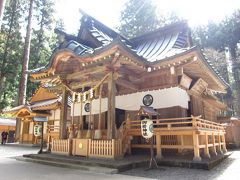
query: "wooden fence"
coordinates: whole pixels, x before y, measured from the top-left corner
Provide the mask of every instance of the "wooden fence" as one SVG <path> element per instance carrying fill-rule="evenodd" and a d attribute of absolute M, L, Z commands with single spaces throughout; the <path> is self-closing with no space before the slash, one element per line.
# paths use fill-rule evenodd
<path fill-rule="evenodd" d="M 184 149 L 189 149 L 194 151 L 194 160 L 201 160 L 200 153 L 200 149 L 204 150 L 204 154 L 210 158 L 210 150 L 215 154 L 223 152 L 226 152 L 225 135 L 225 131 L 224 127 L 220 124 L 210 121 L 202 119 L 199 117 L 195 117 L 191 116 L 193 117 L 179 118 L 159 119 L 153 120 L 154 134 L 154 146 L 156 149 L 158 158 L 162 156 L 162 149 L 176 149 L 180 151 Z M 115 158 L 122 157 L 126 151 L 131 152 L 131 148 L 150 148 L 149 144 L 144 144 L 138 143 L 133 145 L 134 137 L 138 138 L 141 137 L 141 120 L 133 120 L 135 121 L 128 120 L 122 124 L 119 130 L 119 134 L 118 139 L 114 139 L 110 140 L 105 139 L 99 140 L 87 139 L 86 143 L 87 151 L 86 156 L 89 157 Z M 76 151 L 72 151 L 71 146 L 71 140 L 61 140 L 53 139 L 51 148 L 52 152 L 64 154 L 69 154 Z M 82 145 L 77 145 L 72 148 L 82 148 Z"/>
<path fill-rule="evenodd" d="M 96 157 L 113 158 L 117 158 L 122 156 L 122 141 L 120 139 L 104 140 L 93 140 L 89 139 L 89 157 Z"/>
<path fill-rule="evenodd" d="M 54 153 L 69 155 L 70 151 L 70 139 L 52 139 L 52 141 L 51 152 Z"/>

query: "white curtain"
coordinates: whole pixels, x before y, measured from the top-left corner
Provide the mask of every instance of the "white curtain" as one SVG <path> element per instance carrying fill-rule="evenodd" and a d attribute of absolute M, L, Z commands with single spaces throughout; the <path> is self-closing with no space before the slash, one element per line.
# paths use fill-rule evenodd
<path fill-rule="evenodd" d="M 140 109 L 140 106 L 144 106 L 143 101 L 143 97 L 148 94 L 152 95 L 153 99 L 153 103 L 150 106 L 154 108 L 154 109 L 158 109 L 171 107 L 178 106 L 188 109 L 188 101 L 190 100 L 189 96 L 186 91 L 178 87 L 172 87 L 174 88 L 169 88 L 165 89 L 140 92 L 120 96 L 116 96 L 116 108 L 117 108 L 130 111 L 136 111 Z M 94 99 L 92 102 L 92 114 L 99 114 L 99 99 Z M 101 103 L 102 103 L 101 108 L 101 112 L 103 112 L 107 111 L 107 98 L 102 98 Z M 80 107 L 81 107 L 80 103 L 75 103 L 74 112 L 74 116 L 79 116 L 80 114 Z M 91 113 L 85 111 L 84 107 L 87 102 L 86 101 L 83 105 L 82 111 L 82 115 L 88 115 Z M 72 111 L 71 114 L 72 116 Z"/>

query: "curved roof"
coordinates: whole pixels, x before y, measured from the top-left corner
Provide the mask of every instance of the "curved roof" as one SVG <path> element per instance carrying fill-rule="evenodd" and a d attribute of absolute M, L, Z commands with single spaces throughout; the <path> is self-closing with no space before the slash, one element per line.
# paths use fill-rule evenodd
<path fill-rule="evenodd" d="M 81 27 L 77 37 L 68 36 L 67 41 L 60 45 L 58 49 L 54 52 L 52 57 L 48 65 L 44 68 L 31 71 L 32 74 L 36 73 L 40 73 L 44 72 L 46 74 L 50 73 L 54 73 L 54 68 L 56 68 L 59 59 L 64 59 L 64 57 L 58 57 L 64 54 L 65 58 L 70 56 L 74 59 L 78 59 L 79 62 L 86 62 L 90 61 L 101 53 L 105 55 L 107 51 L 109 51 L 115 46 L 121 47 L 121 48 L 138 61 L 145 64 L 147 66 L 153 63 L 160 63 L 175 57 L 180 56 L 193 50 L 196 51 L 197 48 L 191 47 L 191 38 L 189 34 L 190 31 L 186 22 L 180 22 L 172 24 L 149 33 L 147 33 L 132 39 L 127 39 L 119 34 L 113 30 L 104 25 L 99 21 L 83 12 L 83 16 L 81 20 Z M 227 86 L 226 82 L 221 78 L 219 74 L 216 70 L 205 57 L 202 55 L 199 56 L 221 82 Z"/>

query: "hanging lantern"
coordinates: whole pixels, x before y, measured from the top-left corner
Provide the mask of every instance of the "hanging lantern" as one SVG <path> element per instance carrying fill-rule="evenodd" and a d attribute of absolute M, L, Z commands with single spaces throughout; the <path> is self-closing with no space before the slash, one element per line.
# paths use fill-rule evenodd
<path fill-rule="evenodd" d="M 147 139 L 151 138 L 153 135 L 153 121 L 149 119 L 145 119 L 141 121 L 141 132 L 143 137 Z"/>

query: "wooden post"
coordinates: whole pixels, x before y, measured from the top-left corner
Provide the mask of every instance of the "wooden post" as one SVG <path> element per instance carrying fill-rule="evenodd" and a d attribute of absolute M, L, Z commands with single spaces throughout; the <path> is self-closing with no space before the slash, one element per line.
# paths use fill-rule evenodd
<path fill-rule="evenodd" d="M 157 159 L 159 159 L 163 158 L 162 154 L 161 145 L 161 135 L 156 134 L 156 142 L 157 156 L 156 155 Z"/>
<path fill-rule="evenodd" d="M 112 71 L 109 75 L 108 84 L 108 121 L 107 138 L 110 139 L 114 139 L 116 138 L 116 134 L 115 115 L 115 87 L 114 74 Z"/>
<path fill-rule="evenodd" d="M 49 128 L 49 125 L 47 129 L 47 132 L 48 132 L 48 137 L 47 136 L 48 140 L 47 140 L 47 150 L 49 152 L 51 151 L 51 145 L 50 145 L 51 136 L 50 136 L 50 128 Z M 55 111 L 55 110 L 54 110 Z M 55 113 L 55 112 L 54 113 Z"/>
<path fill-rule="evenodd" d="M 179 140 L 182 148 L 178 149 L 178 153 L 182 153 L 183 151 L 184 144 L 184 140 L 183 135 L 180 135 L 180 138 L 178 138 L 178 142 Z"/>
<path fill-rule="evenodd" d="M 23 140 L 24 136 L 23 132 L 24 126 L 24 119 L 21 119 L 20 124 L 20 137 L 21 137 L 19 141 L 19 142 L 23 143 L 23 142 L 24 138 Z"/>
<path fill-rule="evenodd" d="M 21 138 L 20 138 L 22 133 L 21 129 L 23 128 L 21 128 L 22 122 L 21 124 L 22 119 L 20 118 L 16 118 L 16 125 L 15 140 L 13 141 L 18 142 L 22 141 L 21 140 Z"/>
<path fill-rule="evenodd" d="M 219 132 L 218 137 L 219 149 L 219 153 L 222 154 L 223 154 L 222 148 L 221 145 L 221 136 Z"/>
<path fill-rule="evenodd" d="M 210 158 L 209 150 L 208 143 L 208 134 L 209 133 L 205 132 L 205 146 L 204 153 L 207 158 Z"/>
<path fill-rule="evenodd" d="M 87 139 L 92 139 L 92 128 L 93 130 L 92 124 L 93 126 L 92 121 L 92 117 L 93 119 L 92 114 L 92 99 L 90 102 L 90 113 L 88 119 L 89 117 L 88 122 L 88 128 L 86 136 Z"/>
<path fill-rule="evenodd" d="M 226 153 L 227 151 L 226 147 L 225 134 L 222 134 L 223 148 L 223 153 Z"/>
<path fill-rule="evenodd" d="M 62 104 L 61 108 L 60 121 L 60 139 L 66 139 L 67 137 L 67 131 L 66 127 L 67 117 L 67 109 L 68 105 L 67 107 L 68 99 L 68 93 L 66 87 L 63 87 L 62 92 Z"/>
<path fill-rule="evenodd" d="M 71 139 L 74 138 L 75 134 L 74 133 L 74 118 L 75 104 L 75 92 L 73 92 L 72 95 L 72 111 L 71 126 L 69 138 Z"/>
<path fill-rule="evenodd" d="M 213 149 L 213 154 L 216 155 L 217 155 L 216 148 L 215 139 L 215 135 L 216 134 L 212 133 L 212 137 Z"/>
<path fill-rule="evenodd" d="M 100 85 L 99 96 L 99 118 L 98 125 L 98 129 L 101 130 L 101 114 L 102 112 L 101 113 L 102 109 L 101 111 L 102 107 L 102 101 L 101 103 L 102 97 L 102 89 L 103 85 Z"/>
<path fill-rule="evenodd" d="M 101 123 L 101 119 L 102 111 L 101 113 L 102 109 L 101 111 L 102 107 L 102 101 L 101 103 L 102 99 L 102 86 L 104 85 L 100 85 L 99 94 L 99 114 L 98 123 L 98 127 L 95 131 L 95 133 L 94 138 L 97 139 L 101 139 L 102 138 Z"/>
<path fill-rule="evenodd" d="M 80 100 L 80 117 L 79 128 L 77 138 L 80 138 L 78 139 L 82 138 L 82 131 L 80 130 L 83 130 L 83 121 L 82 108 L 83 108 L 82 105 L 83 107 L 82 97 L 81 95 Z"/>
<path fill-rule="evenodd" d="M 193 138 L 194 152 L 194 156 L 193 160 L 196 161 L 201 161 L 201 159 L 199 149 L 199 135 L 195 132 L 193 132 Z"/>

